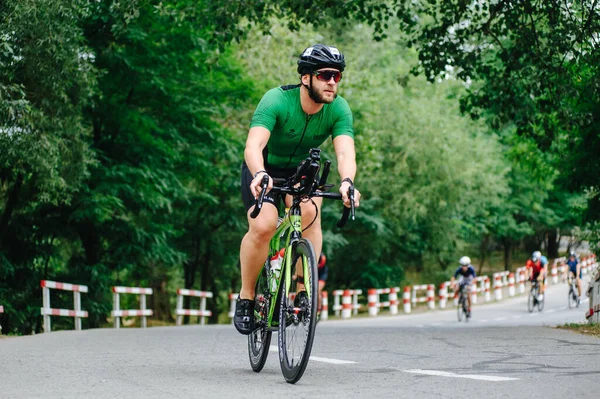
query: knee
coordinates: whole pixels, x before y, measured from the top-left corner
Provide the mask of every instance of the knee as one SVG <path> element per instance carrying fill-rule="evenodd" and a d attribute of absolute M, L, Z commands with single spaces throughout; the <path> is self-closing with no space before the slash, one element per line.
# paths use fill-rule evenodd
<path fill-rule="evenodd" d="M 269 242 L 273 236 L 275 232 L 276 228 L 276 224 L 266 223 L 265 222 L 259 223 L 257 222 L 250 227 L 249 234 L 253 239 L 262 242 Z"/>
<path fill-rule="evenodd" d="M 307 228 L 310 224 L 311 225 L 311 229 L 315 227 L 320 227 L 320 212 L 316 218 L 317 214 L 317 213 L 313 206 L 312 208 L 305 210 L 307 211 L 303 210 L 302 219 L 303 228 Z"/>

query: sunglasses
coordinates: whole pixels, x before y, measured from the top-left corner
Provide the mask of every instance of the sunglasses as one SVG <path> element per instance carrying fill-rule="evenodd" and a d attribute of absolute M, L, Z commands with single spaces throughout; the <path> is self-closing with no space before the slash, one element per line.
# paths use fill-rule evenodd
<path fill-rule="evenodd" d="M 313 72 L 313 73 L 317 78 L 317 79 L 321 81 L 328 82 L 333 78 L 335 83 L 338 83 L 341 79 L 343 74 L 339 71 L 329 70 L 320 71 L 318 70 Z"/>

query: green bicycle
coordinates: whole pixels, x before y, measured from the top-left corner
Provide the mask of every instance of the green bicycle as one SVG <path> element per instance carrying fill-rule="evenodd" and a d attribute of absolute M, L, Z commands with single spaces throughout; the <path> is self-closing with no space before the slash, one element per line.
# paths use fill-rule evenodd
<path fill-rule="evenodd" d="M 324 162 L 322 176 L 318 178 L 320 166 L 320 149 L 310 149 L 310 156 L 300 163 L 294 176 L 287 179 L 273 179 L 274 184 L 271 192 L 292 196 L 292 205 L 281 219 L 269 246 L 269 255 L 258 277 L 255 292 L 255 329 L 248 337 L 248 348 L 251 367 L 256 372 L 261 372 L 268 355 L 273 330 L 278 332 L 278 345 L 280 366 L 285 380 L 290 383 L 296 383 L 302 376 L 307 366 L 313 344 L 317 319 L 318 289 L 317 259 L 311 242 L 302 236 L 302 220 L 300 204 L 314 197 L 341 199 L 341 194 L 327 192 L 333 185 L 326 184 L 331 162 Z M 352 208 L 345 208 L 337 227 L 343 227 L 351 213 L 354 220 L 354 187 L 351 186 L 348 193 Z M 268 176 L 264 176 L 262 183 L 262 190 L 251 217 L 255 218 L 260 212 L 268 183 Z M 280 272 L 271 270 L 269 260 L 280 252 L 284 249 Z"/>

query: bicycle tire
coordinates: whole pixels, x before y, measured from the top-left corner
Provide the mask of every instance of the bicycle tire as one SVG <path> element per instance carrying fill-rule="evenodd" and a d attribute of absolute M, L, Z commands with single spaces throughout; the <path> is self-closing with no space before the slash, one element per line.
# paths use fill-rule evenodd
<path fill-rule="evenodd" d="M 533 287 L 530 291 L 528 298 L 528 309 L 529 313 L 532 313 L 534 309 L 535 305 L 535 301 L 536 291 Z"/>
<path fill-rule="evenodd" d="M 578 306 L 578 300 L 577 295 L 575 292 L 573 285 L 570 285 L 570 287 L 568 295 L 568 305 L 571 310 L 574 307 Z"/>
<path fill-rule="evenodd" d="M 295 276 L 295 266 L 298 259 L 302 260 L 305 287 L 310 287 L 310 293 L 302 303 L 295 303 L 295 297 L 298 292 L 298 281 L 292 277 L 288 288 L 284 278 L 280 286 L 279 298 L 280 302 L 278 344 L 280 365 L 285 380 L 289 383 L 295 383 L 302 377 L 309 360 L 315 333 L 318 299 L 318 281 L 316 257 L 313 247 L 310 241 L 306 239 L 300 239 L 292 248 L 291 263 L 285 267 L 292 267 L 291 276 Z"/>
<path fill-rule="evenodd" d="M 462 305 L 460 302 L 457 308 L 457 312 L 458 320 L 460 323 L 462 320 L 462 315 L 463 317 L 462 310 Z"/>
<path fill-rule="evenodd" d="M 541 312 L 543 310 L 545 302 L 545 296 L 544 294 L 544 298 L 540 300 L 537 301 L 538 312 L 539 311 Z"/>
<path fill-rule="evenodd" d="M 463 302 L 463 310 L 465 318 L 465 322 L 468 322 L 470 317 L 468 310 L 468 299 L 464 299 Z"/>
<path fill-rule="evenodd" d="M 265 265 L 259 275 L 255 289 L 255 307 L 254 311 L 256 328 L 252 333 L 248 335 L 248 348 L 250 363 L 253 371 L 260 372 L 264 367 L 269 351 L 272 333 L 268 328 L 268 314 L 270 303 L 270 297 L 267 274 Z"/>

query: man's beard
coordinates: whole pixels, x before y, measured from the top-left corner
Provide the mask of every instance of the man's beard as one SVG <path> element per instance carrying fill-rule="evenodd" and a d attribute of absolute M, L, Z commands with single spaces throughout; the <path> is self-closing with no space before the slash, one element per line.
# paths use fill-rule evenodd
<path fill-rule="evenodd" d="M 331 100 L 324 97 L 322 92 L 318 93 L 312 86 L 312 75 L 310 84 L 311 83 L 310 87 L 307 87 L 309 96 L 315 103 L 331 103 L 336 99 L 337 95 L 337 93 L 336 92 Z"/>

